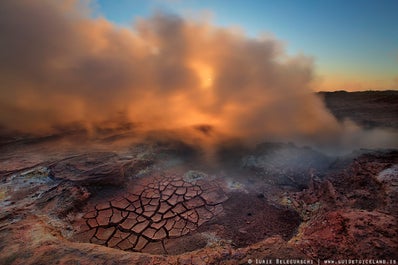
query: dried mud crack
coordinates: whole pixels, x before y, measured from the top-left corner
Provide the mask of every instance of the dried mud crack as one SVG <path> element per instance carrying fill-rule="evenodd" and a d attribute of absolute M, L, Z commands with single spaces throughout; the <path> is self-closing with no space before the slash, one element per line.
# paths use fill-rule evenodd
<path fill-rule="evenodd" d="M 85 222 L 82 226 L 83 232 L 77 236 L 80 240 L 128 251 L 146 251 L 147 245 L 161 244 L 163 249 L 167 253 L 163 240 L 181 237 L 194 231 L 200 226 L 222 212 L 222 207 L 221 203 L 227 199 L 221 188 L 215 184 L 203 179 L 193 179 L 188 177 L 174 176 L 167 177 L 149 177 L 140 179 L 128 193 L 98 204 L 83 216 Z"/>

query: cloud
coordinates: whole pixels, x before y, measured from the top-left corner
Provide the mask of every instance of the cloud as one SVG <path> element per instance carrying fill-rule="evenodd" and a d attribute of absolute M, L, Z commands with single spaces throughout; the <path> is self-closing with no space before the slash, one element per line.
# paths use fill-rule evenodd
<path fill-rule="evenodd" d="M 103 122 L 123 118 L 142 126 L 148 130 L 174 129 L 207 124 L 221 134 L 255 141 L 267 139 L 276 140 L 294 140 L 329 141 L 341 133 L 342 127 L 327 110 L 320 99 L 315 96 L 311 88 L 311 83 L 314 78 L 312 59 L 301 55 L 294 57 L 288 56 L 278 40 L 271 38 L 256 39 L 247 37 L 233 29 L 220 28 L 206 22 L 191 21 L 174 15 L 158 13 L 147 19 L 140 19 L 130 28 L 119 27 L 102 18 L 90 18 L 88 4 L 80 1 L 24 0 L 15 1 L 6 0 L 0 2 L 0 30 L 3 36 L 0 45 L 0 124 L 8 130 L 31 133 L 51 132 L 55 128 L 81 122 L 88 128 Z"/>

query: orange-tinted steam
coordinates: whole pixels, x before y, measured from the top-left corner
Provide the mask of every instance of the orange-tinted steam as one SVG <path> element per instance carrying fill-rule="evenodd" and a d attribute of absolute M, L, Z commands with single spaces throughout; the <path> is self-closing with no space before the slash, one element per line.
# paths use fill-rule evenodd
<path fill-rule="evenodd" d="M 123 117 L 149 130 L 172 129 L 208 124 L 221 134 L 253 140 L 272 139 L 327 139 L 339 132 L 340 126 L 309 87 L 313 79 L 312 60 L 302 56 L 292 58 L 286 55 L 280 42 L 274 39 L 252 39 L 228 29 L 216 27 L 208 23 L 191 21 L 173 15 L 157 14 L 150 18 L 137 21 L 132 28 L 121 28 L 102 18 L 93 19 L 79 10 L 88 10 L 82 3 L 73 4 L 69 1 L 38 0 L 0 1 L 0 31 L 2 35 L 0 46 L 0 123 L 5 129 L 33 133 L 49 132 L 54 128 L 75 123 L 82 123 L 89 127 L 99 123 Z"/>

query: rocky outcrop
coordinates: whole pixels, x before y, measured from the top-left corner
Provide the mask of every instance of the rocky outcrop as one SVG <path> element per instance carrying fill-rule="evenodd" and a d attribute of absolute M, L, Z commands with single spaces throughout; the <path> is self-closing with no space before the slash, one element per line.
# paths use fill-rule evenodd
<path fill-rule="evenodd" d="M 393 216 L 377 211 L 370 211 L 354 209 L 341 209 L 333 211 L 322 213 L 315 216 L 305 224 L 301 226 L 300 233 L 293 241 L 296 246 L 304 253 L 313 258 L 322 260 L 329 259 L 397 259 L 398 236 L 397 221 Z"/>
<path fill-rule="evenodd" d="M 359 156 L 347 167 L 337 172 L 329 173 L 324 180 L 312 180 L 310 188 L 298 193 L 291 194 L 292 206 L 296 208 L 306 221 L 300 226 L 299 233 L 290 241 L 312 258 L 327 259 L 398 259 L 398 227 L 396 211 L 396 182 L 398 175 L 396 170 L 398 159 L 396 151 L 388 151 L 386 152 L 371 152 Z"/>

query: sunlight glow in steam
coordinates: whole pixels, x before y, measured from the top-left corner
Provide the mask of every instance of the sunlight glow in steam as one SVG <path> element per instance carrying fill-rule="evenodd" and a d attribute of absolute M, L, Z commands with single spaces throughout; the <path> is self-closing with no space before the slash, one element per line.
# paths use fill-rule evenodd
<path fill-rule="evenodd" d="M 12 131 L 37 134 L 51 133 L 78 125 L 88 129 L 103 124 L 132 123 L 148 130 L 177 129 L 193 126 L 209 125 L 214 132 L 255 142 L 267 139 L 296 141 L 303 140 L 332 143 L 339 140 L 345 129 L 326 108 L 322 100 L 314 94 L 311 86 L 314 80 L 313 60 L 303 55 L 291 56 L 284 51 L 284 45 L 274 38 L 251 38 L 233 29 L 218 27 L 206 22 L 200 22 L 168 14 L 158 13 L 147 19 L 140 19 L 130 28 L 117 26 L 103 18 L 90 18 L 86 1 L 68 1 L 67 9 L 62 1 L 44 0 L 20 0 L 16 1 L 0 1 L 0 10 L 6 10 L 0 18 L 0 31 L 8 35 L 2 39 L 0 51 L 0 84 L 0 127 Z M 210 137 L 215 134 L 205 134 Z"/>
<path fill-rule="evenodd" d="M 197 74 L 201 82 L 201 87 L 204 89 L 209 89 L 213 84 L 213 72 L 212 68 L 208 65 L 199 61 L 195 61 L 191 63 L 191 66 Z"/>

